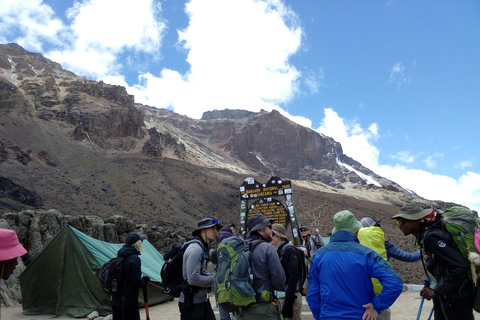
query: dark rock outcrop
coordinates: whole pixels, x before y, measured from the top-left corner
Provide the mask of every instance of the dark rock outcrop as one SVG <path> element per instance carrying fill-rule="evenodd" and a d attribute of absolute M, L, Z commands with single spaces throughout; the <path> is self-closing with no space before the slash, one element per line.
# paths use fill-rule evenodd
<path fill-rule="evenodd" d="M 21 186 L 15 183 L 11 180 L 7 178 L 0 176 L 0 198 L 7 198 L 21 203 L 33 207 L 38 208 L 42 206 L 43 202 L 41 198 L 34 192 L 32 192 Z"/>

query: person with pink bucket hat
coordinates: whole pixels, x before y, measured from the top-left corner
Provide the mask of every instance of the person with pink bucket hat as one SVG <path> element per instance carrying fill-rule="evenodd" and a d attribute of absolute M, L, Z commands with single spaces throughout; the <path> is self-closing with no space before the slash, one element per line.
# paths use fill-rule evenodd
<path fill-rule="evenodd" d="M 7 280 L 14 271 L 18 263 L 17 258 L 24 255 L 27 252 L 23 246 L 19 242 L 17 235 L 14 231 L 7 229 L 0 229 L 0 279 Z M 1 318 L 1 307 L 2 301 L 0 301 L 0 320 Z M 1 298 L 3 300 L 3 294 Z"/>
<path fill-rule="evenodd" d="M 27 253 L 25 249 L 19 242 L 17 235 L 14 230 L 4 229 L 0 229 L 0 278 L 6 280 L 13 272 L 17 264 L 17 258 Z"/>

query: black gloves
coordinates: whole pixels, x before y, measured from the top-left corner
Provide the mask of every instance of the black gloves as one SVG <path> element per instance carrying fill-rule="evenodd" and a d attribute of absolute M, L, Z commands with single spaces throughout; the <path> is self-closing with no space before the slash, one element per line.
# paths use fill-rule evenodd
<path fill-rule="evenodd" d="M 286 302 L 283 306 L 282 311 L 282 316 L 285 318 L 292 318 L 293 316 L 293 304 L 286 304 Z"/>

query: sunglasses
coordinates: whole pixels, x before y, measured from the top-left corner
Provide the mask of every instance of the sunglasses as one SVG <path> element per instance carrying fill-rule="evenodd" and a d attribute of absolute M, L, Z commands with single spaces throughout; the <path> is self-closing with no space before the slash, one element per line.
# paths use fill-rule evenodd
<path fill-rule="evenodd" d="M 270 229 L 272 229 L 272 225 L 270 224 L 266 226 Z"/>
<path fill-rule="evenodd" d="M 402 218 L 397 218 L 396 221 L 397 225 L 399 225 L 399 226 L 404 224 L 405 222 L 406 221 Z"/>
<path fill-rule="evenodd" d="M 302 232 L 308 231 L 305 229 L 300 229 L 301 233 Z"/>

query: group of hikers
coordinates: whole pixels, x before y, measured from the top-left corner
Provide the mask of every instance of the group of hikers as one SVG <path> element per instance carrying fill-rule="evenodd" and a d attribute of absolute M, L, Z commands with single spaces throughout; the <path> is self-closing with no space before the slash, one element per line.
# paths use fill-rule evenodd
<path fill-rule="evenodd" d="M 441 214 L 430 208 L 425 209 L 416 204 L 404 205 L 393 218 L 405 236 L 412 235 L 421 249 L 411 253 L 403 251 L 386 240 L 380 225 L 381 220 L 367 216 L 358 221 L 349 210 L 340 211 L 333 216 L 333 228 L 329 243 L 325 245 L 317 230 L 311 236 L 308 226 L 301 226 L 302 246 L 309 262 L 307 292 L 302 292 L 298 267 L 302 258 L 297 248 L 289 240 L 284 226 L 260 213 L 252 215 L 247 221 L 247 236 L 244 242 L 250 245 L 250 264 L 255 294 L 255 302 L 232 313 L 219 306 L 220 320 L 262 320 L 301 319 L 302 295 L 306 296 L 307 303 L 315 319 L 329 320 L 340 319 L 391 320 L 390 307 L 403 291 L 403 282 L 389 264 L 390 257 L 409 262 L 421 260 L 427 276 L 427 270 L 435 279 L 434 287 L 428 280 L 420 292 L 422 299 L 433 300 L 435 320 L 474 320 L 473 311 L 475 284 L 469 276 L 470 270 L 452 237 L 444 228 Z M 194 245 L 188 245 L 183 252 L 182 274 L 184 280 L 178 302 L 181 320 L 216 320 L 209 297 L 216 280 L 214 272 L 209 271 L 209 261 L 217 259 L 208 248 L 219 239 L 220 243 L 230 237 L 238 237 L 234 223 L 224 228 L 216 218 L 203 218 L 192 232 Z M 124 257 L 122 270 L 126 276 L 125 293 L 122 297 L 113 297 L 111 301 L 113 320 L 140 320 L 138 303 L 139 289 L 146 285 L 150 279 L 142 275 L 140 257 L 144 237 L 136 233 L 130 233 L 126 236 L 124 245 L 117 254 Z M 6 279 L 12 273 L 18 257 L 26 253 L 12 230 L 0 229 L 0 270 L 2 279 Z"/>
<path fill-rule="evenodd" d="M 301 226 L 303 245 L 309 247 L 310 263 L 306 300 L 315 319 L 329 320 L 344 319 L 384 320 L 391 319 L 390 308 L 403 290 L 403 282 L 389 264 L 390 257 L 409 262 L 421 260 L 426 269 L 436 280 L 435 286 L 426 283 L 420 294 L 422 299 L 433 300 L 435 320 L 460 319 L 473 320 L 474 283 L 469 279 L 470 270 L 452 238 L 442 225 L 441 215 L 431 208 L 425 209 L 416 204 L 404 205 L 393 218 L 405 236 L 412 235 L 421 249 L 412 253 L 403 251 L 384 239 L 384 234 L 380 226 L 381 220 L 366 216 L 359 221 L 349 210 L 340 211 L 333 216 L 334 227 L 328 245 L 311 243 L 307 226 Z M 256 303 L 232 315 L 220 307 L 221 320 L 234 319 L 256 320 L 301 319 L 302 295 L 298 290 L 298 257 L 285 232 L 285 227 L 262 214 L 256 214 L 247 219 L 247 243 L 257 243 L 251 251 L 250 265 L 253 275 L 253 286 L 257 294 Z M 181 319 L 216 319 L 207 293 L 214 287 L 215 275 L 207 270 L 208 245 L 220 234 L 221 240 L 235 233 L 222 228 L 217 219 L 207 218 L 200 221 L 192 234 L 204 245 L 189 246 L 184 254 L 183 275 L 187 285 L 202 288 L 193 295 L 192 303 L 186 303 L 186 295 L 182 294 L 179 301 Z"/>

